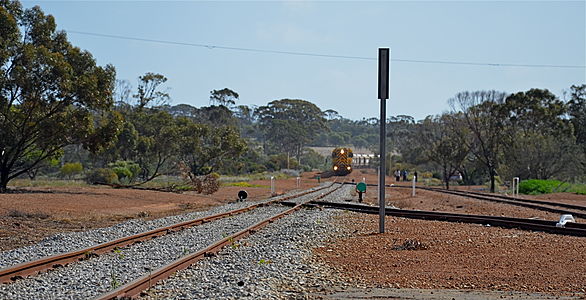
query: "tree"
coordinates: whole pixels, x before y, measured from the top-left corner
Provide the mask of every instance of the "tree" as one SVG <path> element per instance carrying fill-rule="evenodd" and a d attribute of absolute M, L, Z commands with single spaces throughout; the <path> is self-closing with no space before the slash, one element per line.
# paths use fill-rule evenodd
<path fill-rule="evenodd" d="M 502 148 L 504 165 L 502 168 L 509 177 L 517 176 L 523 179 L 548 179 L 554 176 L 560 177 L 563 173 L 576 173 L 569 171 L 577 165 L 579 157 L 571 126 L 565 118 L 566 112 L 566 105 L 547 89 L 530 89 L 530 90 L 509 95 L 506 99 L 502 110 L 505 117 L 503 141 L 507 146 Z"/>
<path fill-rule="evenodd" d="M 581 164 L 582 174 L 586 174 L 586 84 L 579 85 L 581 86 L 573 85 L 571 87 L 571 99 L 568 104 L 568 114 L 571 116 L 570 121 L 573 126 L 575 131 L 576 143 L 581 146 L 582 150 L 582 155 Z"/>
<path fill-rule="evenodd" d="M 264 134 L 265 141 L 273 144 L 281 151 L 294 153 L 299 160 L 303 147 L 315 138 L 320 132 L 328 130 L 323 112 L 314 104 L 305 100 L 295 99 L 284 99 L 272 101 L 265 106 L 260 106 L 254 112 L 258 116 L 259 124 Z"/>
<path fill-rule="evenodd" d="M 461 119 L 457 119 L 459 115 L 447 114 L 436 117 L 428 117 L 422 121 L 421 125 L 415 133 L 418 141 L 419 149 L 412 149 L 411 151 L 420 152 L 427 161 L 432 161 L 440 166 L 445 184 L 447 189 L 449 189 L 450 178 L 460 170 L 463 163 L 469 152 L 469 150 L 462 139 L 467 135 L 458 134 L 458 131 L 465 130 L 461 125 Z"/>
<path fill-rule="evenodd" d="M 324 111 L 324 114 L 327 120 L 329 121 L 337 119 L 341 118 L 340 117 L 339 113 L 336 111 L 331 109 L 327 109 L 329 110 Z"/>
<path fill-rule="evenodd" d="M 502 145 L 502 139 L 504 128 L 504 118 L 502 110 L 502 105 L 506 96 L 505 93 L 494 91 L 478 91 L 476 92 L 463 92 L 459 93 L 449 101 L 454 111 L 460 110 L 464 121 L 469 130 L 470 138 L 462 138 L 473 155 L 485 166 L 490 179 L 490 191 L 495 192 L 495 178 L 497 175 L 497 169 L 499 165 L 499 156 Z"/>
<path fill-rule="evenodd" d="M 0 4 L 0 30 L 2 34 L 0 41 L 0 129 L 0 192 L 5 192 L 10 180 L 34 168 L 44 161 L 53 157 L 66 145 L 79 143 L 91 151 L 99 151 L 115 137 L 120 119 L 118 114 L 108 114 L 113 102 L 112 95 L 115 73 L 113 66 L 98 67 L 90 52 L 80 50 L 69 43 L 65 32 L 56 30 L 55 19 L 50 15 L 45 15 L 38 6 L 23 10 L 19 2 L 3 0 Z"/>
<path fill-rule="evenodd" d="M 192 174 L 196 176 L 207 175 L 215 171 L 223 164 L 235 163 L 238 157 L 247 150 L 246 142 L 241 139 L 237 130 L 232 127 L 227 126 L 219 127 L 213 127 L 203 124 L 196 123 L 192 120 L 185 118 L 178 118 L 178 127 L 180 131 L 179 153 L 180 159 L 189 169 Z"/>
<path fill-rule="evenodd" d="M 81 173 L 83 171 L 83 167 L 81 163 L 77 162 L 75 163 L 66 163 L 60 168 L 60 172 L 63 176 L 67 176 L 70 180 L 74 175 Z"/>
<path fill-rule="evenodd" d="M 219 90 L 212 90 L 210 93 L 210 105 L 214 105 L 215 104 L 228 107 L 229 108 L 235 106 L 236 102 L 239 98 L 239 94 L 234 91 L 230 89 L 226 88 Z"/>
<path fill-rule="evenodd" d="M 120 155 L 121 159 L 137 163 L 141 169 L 139 176 L 142 180 L 141 184 L 151 180 L 166 173 L 175 166 L 171 162 L 173 158 L 177 153 L 179 149 L 179 129 L 178 124 L 172 115 L 164 111 L 153 109 L 141 109 L 138 107 L 126 115 L 127 121 L 132 123 L 123 131 L 118 140 Z"/>
<path fill-rule="evenodd" d="M 126 104 L 130 104 L 129 101 L 131 94 L 132 87 L 129 81 L 127 80 L 119 80 L 117 79 L 115 83 L 115 87 L 114 92 L 115 103 L 119 105 Z"/>
<path fill-rule="evenodd" d="M 140 110 L 148 105 L 157 106 L 163 105 L 167 103 L 169 99 L 168 93 L 159 90 L 161 85 L 167 81 L 166 77 L 160 74 L 148 72 L 144 75 L 139 77 L 139 81 L 137 94 L 132 96 L 137 99 L 137 106 Z"/>
<path fill-rule="evenodd" d="M 571 87 L 571 98 L 568 104 L 568 114 L 571 116 L 570 121 L 572 122 L 575 132 L 576 139 L 578 144 L 582 145 L 586 154 L 586 84 L 579 85 L 581 86 L 573 85 Z"/>

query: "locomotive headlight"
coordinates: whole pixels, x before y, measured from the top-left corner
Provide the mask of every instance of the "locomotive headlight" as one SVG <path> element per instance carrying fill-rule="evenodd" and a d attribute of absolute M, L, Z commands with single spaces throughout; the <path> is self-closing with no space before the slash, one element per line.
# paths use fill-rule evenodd
<path fill-rule="evenodd" d="M 352 168 L 349 166 L 348 165 L 347 170 L 350 170 Z"/>
<path fill-rule="evenodd" d="M 333 169 L 335 171 L 339 170 L 338 169 L 338 166 L 334 166 Z"/>
<path fill-rule="evenodd" d="M 342 154 L 344 154 L 344 149 L 341 149 L 340 152 Z"/>

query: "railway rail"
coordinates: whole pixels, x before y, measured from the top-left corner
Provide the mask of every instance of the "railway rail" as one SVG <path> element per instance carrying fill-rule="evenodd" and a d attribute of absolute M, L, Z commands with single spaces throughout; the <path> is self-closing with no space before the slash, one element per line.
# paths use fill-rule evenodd
<path fill-rule="evenodd" d="M 254 233 L 269 224 L 300 209 L 308 203 L 315 200 L 309 200 L 301 203 L 296 203 L 292 208 L 263 220 L 232 235 L 228 236 L 197 252 L 181 258 L 133 281 L 115 290 L 95 298 L 97 300 L 102 300 L 126 298 L 132 298 L 138 296 L 143 291 L 153 286 L 158 282 L 169 277 L 175 272 L 179 270 L 184 269 L 206 257 L 216 255 L 222 248 L 231 244 Z M 335 189 L 331 190 L 316 197 L 315 199 L 322 199 L 344 185 L 340 185 Z"/>
<path fill-rule="evenodd" d="M 399 217 L 419 219 L 480 224 L 508 228 L 516 228 L 526 230 L 540 231 L 557 234 L 586 237 L 586 224 L 578 223 L 566 223 L 564 227 L 557 227 L 555 221 L 549 221 L 543 220 L 493 216 L 475 215 L 450 213 L 429 211 L 415 211 L 390 208 L 385 209 L 386 215 Z M 371 206 L 362 204 L 344 203 L 338 203 L 322 201 L 313 201 L 308 204 L 341 209 L 370 214 L 378 214 L 380 209 L 376 206 Z"/>
<path fill-rule="evenodd" d="M 334 187 L 335 182 L 322 187 L 256 204 L 230 211 L 155 229 L 150 231 L 112 241 L 83 249 L 23 263 L 0 270 L 0 277 L 3 283 L 9 283 L 21 278 L 37 274 L 46 270 L 64 267 L 68 264 L 75 261 L 92 261 L 94 257 L 98 257 L 103 253 L 115 251 L 136 244 L 148 243 L 152 239 L 164 236 L 173 236 L 173 234 L 198 225 L 206 224 L 229 217 L 243 215 L 257 209 L 268 207 L 272 204 L 293 199 L 306 203 L 312 200 L 325 197 L 342 186 Z M 302 206 L 298 206 L 284 211 L 283 206 L 274 207 L 266 212 L 279 211 L 279 213 L 261 221 L 232 235 L 222 234 L 222 239 L 203 249 L 187 255 L 183 253 L 186 258 L 175 261 L 164 267 L 155 271 L 149 270 L 142 283 L 136 284 L 136 280 L 132 281 L 135 285 L 129 290 L 121 288 L 117 289 L 118 293 L 113 296 L 101 296 L 97 299 L 109 299 L 124 295 L 124 297 L 131 295 L 137 295 L 142 289 L 147 288 L 162 278 L 164 278 L 178 269 L 186 267 L 199 259 L 211 255 L 227 245 L 254 232 L 265 225 L 298 209 Z M 300 200 L 311 195 L 312 199 Z M 88 298 L 89 294 L 85 294 L 80 298 Z M 3 292 L 0 286 L 0 299 Z M 90 298 L 96 296 L 92 294 Z"/>
<path fill-rule="evenodd" d="M 527 199 L 502 195 L 482 193 L 478 192 L 464 191 L 448 190 L 437 188 L 417 186 L 416 188 L 429 191 L 461 196 L 479 200 L 488 201 L 512 205 L 561 214 L 570 214 L 576 217 L 586 219 L 586 207 L 582 206 L 556 202 L 551 201 L 547 201 Z M 393 188 L 412 188 L 412 186 L 396 185 L 385 185 L 386 187 Z M 367 184 L 370 186 L 379 186 L 375 184 Z M 345 182 L 345 184 L 351 184 L 346 182 Z"/>
<path fill-rule="evenodd" d="M 319 191 L 332 186 L 330 185 L 307 191 L 300 193 L 279 198 L 266 202 L 257 203 L 246 207 L 217 214 L 162 227 L 149 231 L 125 237 L 93 246 L 70 252 L 51 256 L 5 268 L 0 270 L 0 283 L 7 283 L 51 269 L 62 267 L 67 264 L 72 262 L 85 260 L 95 256 L 147 240 L 151 239 L 216 220 L 250 211 L 256 208 L 291 199 Z"/>
<path fill-rule="evenodd" d="M 586 207 L 581 206 L 549 201 L 544 201 L 527 199 L 498 195 L 464 191 L 446 190 L 436 188 L 424 187 L 416 187 L 418 188 L 431 191 L 449 194 L 463 196 L 480 200 L 502 203 L 529 208 L 561 214 L 572 214 L 573 216 L 586 219 Z"/>

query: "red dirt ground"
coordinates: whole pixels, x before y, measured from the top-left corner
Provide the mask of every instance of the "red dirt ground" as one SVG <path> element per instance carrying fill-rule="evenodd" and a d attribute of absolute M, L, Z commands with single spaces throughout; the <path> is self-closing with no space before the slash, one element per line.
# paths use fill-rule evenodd
<path fill-rule="evenodd" d="M 586 238 L 566 236 L 478 225 L 386 217 L 384 234 L 378 234 L 378 216 L 347 213 L 338 218 L 335 224 L 353 232 L 350 237 L 332 241 L 325 246 L 314 250 L 316 261 L 326 262 L 334 272 L 334 276 L 343 278 L 354 285 L 365 287 L 430 289 L 438 290 L 449 289 L 487 291 L 517 291 L 586 297 Z M 538 211 L 533 209 L 471 199 L 429 191 L 417 190 L 414 198 L 411 189 L 393 187 L 385 190 L 387 204 L 401 208 L 477 214 L 558 220 L 560 214 Z M 538 198 L 582 205 L 586 206 L 586 196 L 566 193 L 538 196 Z M 377 188 L 368 186 L 365 203 L 376 204 L 378 193 Z M 358 180 L 365 176 L 368 183 L 377 183 L 375 175 L 364 175 L 355 172 L 348 176 Z M 400 250 L 408 245 L 419 245 L 419 250 Z M 386 183 L 398 184 L 389 178 Z"/>

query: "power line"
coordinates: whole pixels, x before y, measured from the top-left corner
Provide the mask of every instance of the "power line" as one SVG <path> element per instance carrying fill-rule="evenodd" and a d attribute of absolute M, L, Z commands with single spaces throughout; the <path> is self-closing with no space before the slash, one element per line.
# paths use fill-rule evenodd
<path fill-rule="evenodd" d="M 302 56 L 320 57 L 346 59 L 361 60 L 370 60 L 377 61 L 376 57 L 349 56 L 343 55 L 323 54 L 317 53 L 288 51 L 261 49 L 238 47 L 233 47 L 218 45 L 182 42 L 143 38 L 106 34 L 70 30 L 66 32 L 77 34 L 100 37 L 147 42 L 175 45 L 196 47 L 205 48 L 212 50 L 217 49 L 237 51 L 278 54 Z M 490 63 L 468 62 L 440 60 L 424 60 L 402 59 L 392 59 L 390 60 L 395 62 L 410 63 L 435 64 L 462 65 L 500 67 L 516 67 L 539 68 L 564 68 L 581 69 L 586 68 L 586 66 L 568 65 L 531 64 Z"/>

